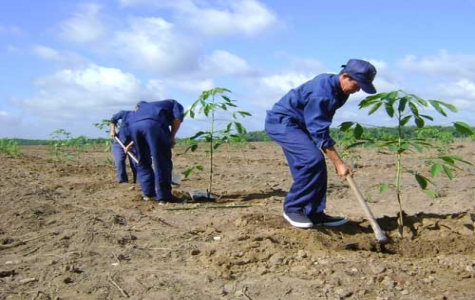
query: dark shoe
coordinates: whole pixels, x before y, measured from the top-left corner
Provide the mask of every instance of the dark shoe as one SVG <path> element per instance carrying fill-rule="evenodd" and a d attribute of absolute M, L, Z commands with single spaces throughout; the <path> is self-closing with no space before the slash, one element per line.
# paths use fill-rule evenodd
<path fill-rule="evenodd" d="M 325 212 L 321 212 L 312 215 L 309 217 L 315 226 L 326 226 L 333 227 L 342 225 L 348 222 L 350 220 L 349 219 L 339 216 L 333 217 L 335 216 L 330 216 L 324 213 Z"/>
<path fill-rule="evenodd" d="M 313 227 L 313 223 L 312 222 L 306 215 L 304 211 L 299 211 L 301 212 L 284 212 L 283 215 L 286 220 L 293 226 L 299 228 L 309 228 Z"/>
<path fill-rule="evenodd" d="M 174 203 L 183 203 L 187 200 L 173 196 L 169 197 L 171 198 L 162 199 L 158 200 L 159 204 Z M 164 203 L 161 203 L 162 202 Z"/>

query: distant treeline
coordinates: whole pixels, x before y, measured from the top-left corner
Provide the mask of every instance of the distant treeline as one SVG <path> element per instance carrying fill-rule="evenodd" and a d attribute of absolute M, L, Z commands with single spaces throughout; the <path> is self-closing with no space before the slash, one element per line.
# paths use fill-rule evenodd
<path fill-rule="evenodd" d="M 413 138 L 438 139 L 438 138 L 450 136 L 454 138 L 462 138 L 467 137 L 458 132 L 454 127 L 442 126 L 427 126 L 422 129 L 412 126 L 402 127 L 403 135 L 409 138 Z M 384 139 L 388 137 L 393 137 L 398 135 L 398 129 L 395 127 L 367 127 L 365 130 L 365 137 L 376 139 Z M 255 141 L 271 141 L 265 131 L 254 131 L 246 134 L 245 139 L 250 142 Z M 347 133 L 342 132 L 339 128 L 330 128 L 330 134 L 336 141 L 347 138 Z M 475 130 L 474 126 L 471 130 Z"/>
<path fill-rule="evenodd" d="M 414 126 L 408 126 L 402 128 L 404 135 L 409 138 L 433 138 L 435 139 L 450 136 L 454 138 L 462 138 L 467 137 L 456 131 L 454 127 L 442 126 L 427 126 L 421 130 Z M 365 129 L 365 136 L 370 138 L 379 139 L 384 139 L 384 138 L 397 135 L 397 128 L 393 127 L 370 127 Z M 272 140 L 268 136 L 265 131 L 254 131 L 246 133 L 242 139 L 239 140 L 244 141 L 253 142 L 268 141 Z M 16 141 L 19 145 L 47 145 L 51 143 L 51 140 L 29 139 L 19 139 L 13 138 L 12 140 Z M 337 141 L 345 138 L 345 133 L 341 132 L 338 128 L 331 128 L 330 131 L 331 136 Z M 102 144 L 111 139 L 103 138 L 97 138 L 91 139 L 87 138 L 87 142 L 90 144 Z M 178 142 L 186 143 L 186 138 L 181 138 Z M 471 130 L 475 130 L 474 126 Z"/>
<path fill-rule="evenodd" d="M 24 139 L 12 138 L 11 140 L 17 141 L 16 142 L 20 145 L 49 145 L 52 141 L 52 140 L 32 139 Z M 98 145 L 102 144 L 111 139 L 105 138 L 87 138 L 83 140 L 88 142 L 86 143 L 93 144 L 98 144 Z"/>

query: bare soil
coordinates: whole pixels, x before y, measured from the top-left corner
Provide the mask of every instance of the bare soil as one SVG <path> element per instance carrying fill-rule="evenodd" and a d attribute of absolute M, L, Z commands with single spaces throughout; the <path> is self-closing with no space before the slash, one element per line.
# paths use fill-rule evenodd
<path fill-rule="evenodd" d="M 215 170 L 212 190 L 218 201 L 160 205 L 142 200 L 139 184 L 116 184 L 111 153 L 98 151 L 85 152 L 78 160 L 53 163 L 46 147 L 30 146 L 22 148 L 23 158 L 15 158 L 0 154 L 2 170 L 0 180 L 1 209 L 0 228 L 0 299 L 266 299 L 474 299 L 475 271 L 475 168 L 465 167 L 456 171 L 454 180 L 441 178 L 434 181 L 441 198 L 433 199 L 421 192 L 413 178 L 404 177 L 402 194 L 405 224 L 403 236 L 399 235 L 397 228 L 398 205 L 394 191 L 379 193 L 376 183 L 394 181 L 396 159 L 391 154 L 374 150 L 359 150 L 360 159 L 355 161 L 355 180 L 382 228 L 393 241 L 385 246 L 378 245 L 370 225 L 353 192 L 345 181 L 338 178 L 329 163 L 328 213 L 348 216 L 352 221 L 342 227 L 302 230 L 291 227 L 282 217 L 282 202 L 291 183 L 289 171 L 280 148 L 275 143 L 253 143 L 243 146 L 224 146 L 215 153 Z M 189 190 L 208 188 L 207 167 L 204 172 L 196 172 L 173 190 L 176 195 L 186 197 Z M 207 164 L 205 152 L 183 153 L 184 148 L 178 147 L 175 151 L 175 172 L 181 172 L 194 163 Z M 475 163 L 475 142 L 459 142 L 451 151 Z M 406 166 L 427 173 L 423 158 L 414 155 L 405 160 Z"/>

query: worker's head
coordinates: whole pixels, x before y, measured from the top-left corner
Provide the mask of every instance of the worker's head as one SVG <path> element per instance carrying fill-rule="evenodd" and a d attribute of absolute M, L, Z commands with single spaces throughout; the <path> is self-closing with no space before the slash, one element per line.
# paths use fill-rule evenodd
<path fill-rule="evenodd" d="M 136 110 L 143 104 L 148 103 L 145 101 L 139 101 L 135 106 L 135 110 Z"/>
<path fill-rule="evenodd" d="M 373 82 L 377 72 L 375 67 L 370 63 L 366 61 L 358 59 L 350 59 L 346 65 L 342 65 L 343 68 L 340 73 L 341 83 L 343 91 L 347 94 L 351 94 L 357 92 L 361 89 L 365 92 L 369 94 L 375 94 L 376 90 L 372 82 Z"/>

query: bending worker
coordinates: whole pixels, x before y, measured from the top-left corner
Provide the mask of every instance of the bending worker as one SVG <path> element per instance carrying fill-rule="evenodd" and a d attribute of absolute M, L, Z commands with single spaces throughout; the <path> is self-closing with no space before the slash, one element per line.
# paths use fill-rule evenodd
<path fill-rule="evenodd" d="M 123 145 L 128 145 L 132 141 L 129 132 L 127 124 L 127 120 L 130 114 L 135 113 L 132 111 L 120 111 L 113 115 L 110 121 L 110 134 L 114 139 L 112 146 L 112 151 L 114 159 L 116 171 L 116 175 L 118 183 L 128 183 L 128 177 L 126 165 L 127 156 L 129 156 L 129 165 L 131 169 L 133 177 L 133 183 L 136 183 L 137 175 L 137 165 L 135 161 L 126 153 L 124 147 L 116 140 L 119 139 Z M 132 146 L 129 151 L 135 156 L 135 151 Z M 119 127 L 119 131 L 117 135 L 116 129 Z M 118 124 L 120 120 L 120 127 Z M 134 108 L 137 109 L 137 106 Z"/>
<path fill-rule="evenodd" d="M 345 104 L 350 95 L 361 90 L 369 94 L 375 94 L 376 90 L 372 83 L 376 74 L 376 68 L 367 61 L 356 59 L 350 59 L 339 74 L 321 74 L 287 93 L 267 113 L 265 124 L 265 130 L 272 139 L 281 146 L 288 163 L 293 180 L 293 183 L 284 201 L 283 208 L 283 216 L 292 226 L 300 228 L 309 228 L 317 225 L 332 226 L 338 226 L 346 223 L 348 219 L 341 217 L 333 217 L 325 214 L 327 191 L 327 169 L 325 159 L 325 154 L 335 167 L 337 174 L 344 179 L 351 172 L 349 166 L 343 162 L 334 146 L 335 142 L 330 136 L 330 127 L 335 111 Z"/>
<path fill-rule="evenodd" d="M 164 100 L 152 102 L 140 102 L 140 106 L 136 111 L 128 120 L 131 137 L 137 150 L 138 166 L 138 177 L 144 196 L 144 201 L 154 197 L 159 203 L 174 202 L 180 202 L 180 200 L 172 195 L 171 190 L 173 164 L 172 161 L 172 149 L 175 144 L 175 136 L 179 129 L 184 117 L 184 109 L 182 105 L 175 100 Z"/>

